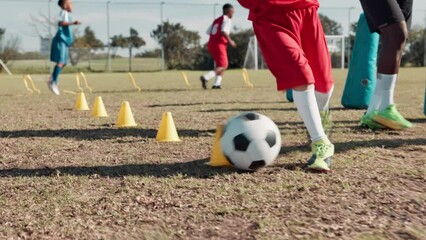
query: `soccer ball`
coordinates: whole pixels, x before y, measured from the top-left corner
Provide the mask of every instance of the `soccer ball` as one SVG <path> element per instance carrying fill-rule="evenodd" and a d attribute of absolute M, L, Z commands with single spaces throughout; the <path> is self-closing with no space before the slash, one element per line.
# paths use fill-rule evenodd
<path fill-rule="evenodd" d="M 224 154 L 234 167 L 242 170 L 251 171 L 255 171 L 263 167 L 270 165 L 277 157 L 281 148 L 281 136 L 278 128 L 274 122 L 269 118 L 260 114 L 252 112 L 245 112 L 247 113 L 242 113 L 230 119 L 227 123 L 224 129 L 223 135 L 220 142 Z"/>

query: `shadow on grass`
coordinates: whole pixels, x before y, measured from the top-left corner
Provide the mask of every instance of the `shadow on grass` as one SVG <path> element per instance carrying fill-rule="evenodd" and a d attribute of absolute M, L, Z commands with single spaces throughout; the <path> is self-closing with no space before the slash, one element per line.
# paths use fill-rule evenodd
<path fill-rule="evenodd" d="M 333 121 L 333 124 L 331 130 L 333 132 L 338 129 L 348 129 L 348 128 L 357 130 L 358 131 L 365 131 L 367 130 L 359 125 L 360 124 L 358 120 L 339 120 L 337 121 Z M 289 121 L 287 122 L 275 122 L 280 131 L 289 130 L 294 130 L 299 129 L 303 130 L 307 132 L 306 128 L 303 122 L 299 121 Z"/>
<path fill-rule="evenodd" d="M 216 109 L 200 110 L 199 112 L 205 113 L 222 112 L 252 112 L 271 111 L 284 111 L 282 112 L 296 111 L 296 108 L 233 108 L 229 109 Z"/>
<path fill-rule="evenodd" d="M 164 107 L 182 107 L 189 106 L 206 105 L 213 104 L 211 105 L 216 105 L 235 104 L 269 104 L 282 103 L 279 101 L 263 101 L 259 102 L 208 102 L 188 103 L 177 103 L 161 104 L 157 104 L 149 105 L 147 106 L 151 108 Z"/>
<path fill-rule="evenodd" d="M 137 128 L 125 129 L 103 128 L 97 129 L 70 129 L 52 130 L 48 129 L 36 130 L 28 130 L 6 131 L 0 131 L 0 138 L 17 138 L 40 137 L 52 138 L 56 137 L 65 138 L 73 138 L 79 140 L 99 140 L 112 139 L 124 137 L 152 138 L 156 138 L 157 130 L 155 129 L 143 129 Z M 205 130 L 200 130 L 184 129 L 178 131 L 178 135 L 185 137 L 195 137 L 204 136 L 215 132 L 215 129 Z"/>
<path fill-rule="evenodd" d="M 404 146 L 417 145 L 426 145 L 426 138 L 418 138 L 416 139 L 391 139 L 381 140 L 379 139 L 367 141 L 359 141 L 337 142 L 332 142 L 335 146 L 335 153 L 342 153 L 360 148 L 374 148 L 376 147 L 388 149 L 392 149 L 399 148 Z M 296 151 L 310 152 L 310 149 L 307 143 L 306 145 L 287 146 L 283 146 L 280 151 L 280 154 L 284 154 Z"/>
<path fill-rule="evenodd" d="M 213 112 L 249 112 L 274 111 L 280 111 L 287 112 L 292 111 L 296 112 L 297 110 L 295 107 L 287 108 L 283 106 L 284 107 L 272 107 L 274 108 L 267 107 L 247 108 L 241 108 L 221 109 L 214 109 L 202 110 L 198 112 L 208 112 L 206 113 Z M 330 109 L 333 111 L 342 111 L 349 110 L 351 109 L 346 109 L 342 107 L 335 107 Z M 211 103 L 214 104 L 218 104 L 216 103 Z"/>
<path fill-rule="evenodd" d="M 302 121 L 288 121 L 286 122 L 276 122 L 274 123 L 278 126 L 287 125 L 299 125 L 304 128 L 306 127 Z M 360 121 L 358 120 L 333 120 L 333 125 L 338 124 L 355 124 L 360 125 Z M 360 127 L 361 129 L 361 126 Z"/>
<path fill-rule="evenodd" d="M 298 170 L 306 171 L 306 163 L 298 162 L 291 162 L 293 163 L 288 163 L 278 164 L 275 166 L 282 168 L 283 168 L 287 170 L 294 171 L 300 171 Z"/>
<path fill-rule="evenodd" d="M 413 119 L 406 119 L 413 123 L 426 123 L 426 115 L 425 118 Z"/>
<path fill-rule="evenodd" d="M 140 164 L 131 164 L 111 166 L 71 166 L 52 168 L 24 169 L 20 168 L 16 168 L 0 170 L 0 177 L 37 177 L 62 175 L 81 176 L 92 176 L 97 175 L 101 177 L 114 177 L 133 176 L 156 177 L 172 177 L 178 175 L 195 178 L 208 178 L 219 175 L 223 175 L 235 173 L 236 171 L 230 168 L 214 168 L 206 164 L 208 159 L 195 160 L 195 161 L 180 163 L 162 163 L 156 164 L 152 163 Z"/>
<path fill-rule="evenodd" d="M 119 90 L 111 91 L 109 90 L 93 91 L 93 93 L 112 94 L 117 93 L 136 93 L 151 92 L 155 92 L 153 93 L 160 92 L 176 92 L 191 91 L 185 88 L 177 88 L 175 89 L 142 89 L 141 92 L 136 91 L 138 90 L 133 89 Z"/>

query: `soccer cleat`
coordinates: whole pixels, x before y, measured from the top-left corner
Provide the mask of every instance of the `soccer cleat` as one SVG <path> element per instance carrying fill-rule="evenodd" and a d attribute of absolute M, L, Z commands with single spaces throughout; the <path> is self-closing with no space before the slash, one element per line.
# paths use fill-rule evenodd
<path fill-rule="evenodd" d="M 369 114 L 366 114 L 366 113 L 362 116 L 361 121 L 361 126 L 367 128 L 371 129 L 372 130 L 384 129 L 386 127 L 381 124 L 373 120 L 374 116 L 375 116 L 379 113 L 376 111 L 373 112 Z"/>
<path fill-rule="evenodd" d="M 325 110 L 327 111 L 320 111 L 321 121 L 324 131 L 329 138 L 331 133 L 333 123 L 332 121 L 331 114 L 329 110 Z"/>
<path fill-rule="evenodd" d="M 212 89 L 222 89 L 220 85 L 218 86 L 212 86 Z"/>
<path fill-rule="evenodd" d="M 205 76 L 200 76 L 200 80 L 202 85 L 202 88 L 206 90 L 207 88 L 207 80 L 203 77 Z"/>
<path fill-rule="evenodd" d="M 328 138 L 323 138 L 323 139 L 316 141 L 311 144 L 311 147 L 313 154 L 309 160 L 308 159 L 307 168 L 309 170 L 321 172 L 327 172 L 331 170 L 331 159 L 334 154 L 334 145 L 330 142 Z"/>
<path fill-rule="evenodd" d="M 48 84 L 48 88 L 56 95 L 60 95 L 60 91 L 57 84 L 55 82 L 51 81 L 49 81 Z"/>
<path fill-rule="evenodd" d="M 371 118 L 376 122 L 382 125 L 394 130 L 402 130 L 408 128 L 412 128 L 413 124 L 405 119 L 397 110 L 395 105 L 391 104 L 384 110 L 379 112 Z"/>

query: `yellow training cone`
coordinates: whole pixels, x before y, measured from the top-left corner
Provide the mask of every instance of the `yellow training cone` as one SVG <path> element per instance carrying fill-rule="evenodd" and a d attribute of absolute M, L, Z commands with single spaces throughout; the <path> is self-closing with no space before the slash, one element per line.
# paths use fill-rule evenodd
<path fill-rule="evenodd" d="M 75 105 L 75 110 L 80 111 L 85 111 L 90 110 L 88 106 L 88 104 L 84 93 L 82 92 L 81 92 L 77 95 L 77 99 Z"/>
<path fill-rule="evenodd" d="M 93 106 L 92 115 L 94 117 L 108 117 L 108 115 L 104 105 L 101 97 L 99 96 L 97 97 L 96 98 Z"/>
<path fill-rule="evenodd" d="M 162 142 L 173 142 L 180 141 L 171 113 L 166 111 L 163 115 L 158 132 L 156 138 L 157 141 Z"/>
<path fill-rule="evenodd" d="M 121 107 L 117 120 L 116 125 L 118 127 L 132 127 L 137 126 L 137 125 L 134 119 L 130 106 L 128 101 L 123 101 Z"/>
<path fill-rule="evenodd" d="M 221 124 L 217 126 L 216 134 L 215 135 L 215 139 L 214 143 L 210 160 L 209 165 L 215 167 L 228 167 L 232 166 L 232 165 L 227 159 L 223 153 L 220 142 L 220 140 L 223 134 L 223 127 L 225 127 Z"/>

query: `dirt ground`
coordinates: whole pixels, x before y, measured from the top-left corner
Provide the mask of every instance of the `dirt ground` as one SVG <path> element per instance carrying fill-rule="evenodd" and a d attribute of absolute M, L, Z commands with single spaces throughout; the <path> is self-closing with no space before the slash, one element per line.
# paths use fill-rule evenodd
<path fill-rule="evenodd" d="M 0 75 L 0 239 L 426 239 L 426 118 L 423 113 L 423 106 L 426 69 L 403 69 L 397 86 L 396 99 L 400 111 L 416 126 L 406 131 L 372 131 L 361 128 L 358 123 L 364 110 L 345 110 L 340 103 L 346 72 L 335 69 L 336 89 L 332 104 L 334 126 L 332 139 L 336 147 L 332 174 L 311 174 L 302 168 L 310 156 L 306 132 L 293 104 L 286 101 L 282 93 L 276 92 L 273 78 L 267 71 L 249 72 L 255 89 L 244 89 L 241 71 L 231 71 L 225 77 L 223 91 L 201 90 L 197 78 L 200 72 L 187 72 L 193 90 L 187 90 L 179 72 L 141 73 L 134 75 L 143 92 L 136 92 L 125 74 L 88 74 L 89 83 L 95 92 L 86 94 L 90 106 L 97 95 L 102 97 L 110 117 L 103 119 L 92 119 L 89 112 L 79 112 L 72 110 L 76 95 L 66 94 L 57 97 L 50 94 L 44 82 L 45 76 L 32 76 L 43 94 L 27 94 L 21 77 Z M 242 173 L 231 169 L 213 168 L 206 165 L 211 153 L 216 125 L 242 111 L 255 111 L 271 117 L 280 128 L 284 144 L 281 153 L 273 166 L 254 173 Z M 154 138 L 164 111 L 172 112 L 182 143 L 157 143 Z M 122 100 L 129 101 L 138 126 L 130 129 L 117 129 L 114 125 Z M 75 75 L 63 75 L 60 87 L 64 90 L 76 91 Z"/>

